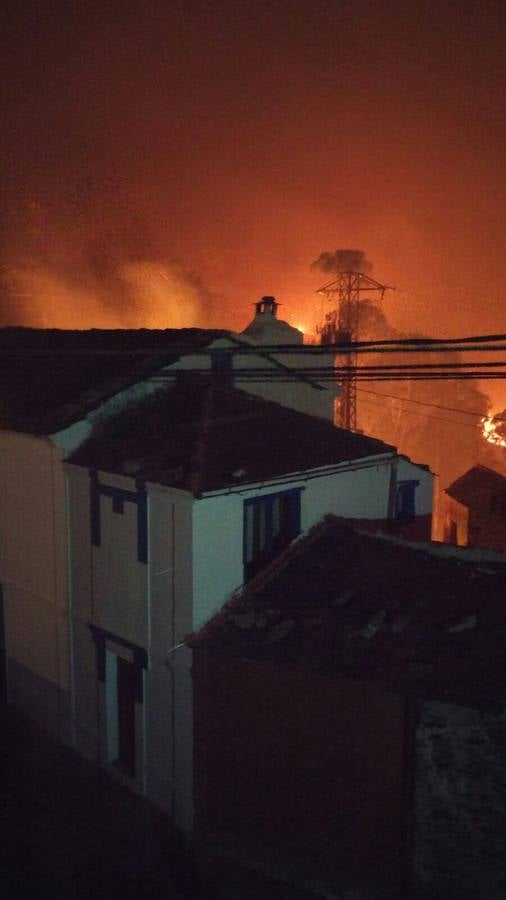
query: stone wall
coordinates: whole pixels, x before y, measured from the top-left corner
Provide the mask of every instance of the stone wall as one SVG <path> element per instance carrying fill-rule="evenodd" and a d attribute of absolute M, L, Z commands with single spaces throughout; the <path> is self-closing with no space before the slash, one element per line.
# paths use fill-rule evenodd
<path fill-rule="evenodd" d="M 415 814 L 415 897 L 448 900 L 480 897 L 495 900 L 506 896 L 506 710 L 478 710 L 440 702 L 427 702 L 421 707 L 416 737 Z"/>

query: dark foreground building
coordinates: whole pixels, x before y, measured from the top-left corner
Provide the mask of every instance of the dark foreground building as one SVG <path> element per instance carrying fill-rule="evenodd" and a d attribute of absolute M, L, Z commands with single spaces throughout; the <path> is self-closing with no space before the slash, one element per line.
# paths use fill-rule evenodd
<path fill-rule="evenodd" d="M 502 898 L 506 889 L 506 714 L 505 710 L 506 646 L 505 565 L 478 560 L 476 554 L 429 545 L 416 546 L 395 538 L 372 534 L 329 516 L 262 573 L 194 638 L 195 740 L 195 794 L 197 826 L 206 840 L 239 841 L 272 865 L 292 866 L 336 889 L 355 889 L 360 897 Z"/>

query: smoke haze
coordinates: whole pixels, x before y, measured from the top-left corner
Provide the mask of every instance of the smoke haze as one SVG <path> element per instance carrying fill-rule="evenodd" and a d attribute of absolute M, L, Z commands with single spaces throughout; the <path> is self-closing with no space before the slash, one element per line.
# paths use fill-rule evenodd
<path fill-rule="evenodd" d="M 118 179 L 86 180 L 65 191 L 56 192 L 46 202 L 33 192 L 13 192 L 4 198 L 2 227 L 0 231 L 0 324 L 27 324 L 38 327 L 85 328 L 137 328 L 190 327 L 213 323 L 220 313 L 220 298 L 207 289 L 200 279 L 179 262 L 165 258 L 145 219 L 134 205 Z"/>
<path fill-rule="evenodd" d="M 2 37 L 2 146 L 0 165 L 2 223 L 0 260 L 12 288 L 3 288 L 4 321 L 44 323 L 60 309 L 68 322 L 71 307 L 83 325 L 142 321 L 143 305 L 153 318 L 158 288 L 151 269 L 161 263 L 177 281 L 191 311 L 198 296 L 198 309 L 215 322 L 240 331 L 248 322 L 254 300 L 265 294 L 276 295 L 291 323 L 306 322 L 322 277 L 320 271 L 308 267 L 324 247 L 367 247 L 378 281 L 396 284 L 398 291 L 384 300 L 390 321 L 401 331 L 421 330 L 438 337 L 506 331 L 503 220 L 506 205 L 504 91 L 506 79 L 506 6 L 494 0 L 454 2 L 380 3 L 369 0 L 274 0 L 270 3 L 139 0 L 76 3 L 4 0 L 0 10 Z M 147 264 L 147 300 L 130 274 L 131 264 Z M 493 385 L 498 410 L 506 405 L 503 385 Z M 42 272 L 41 293 L 31 298 L 16 296 L 32 290 Z"/>
<path fill-rule="evenodd" d="M 487 415 L 490 405 L 486 382 L 484 389 L 476 382 L 457 380 L 433 381 L 373 382 L 359 382 L 357 386 L 358 425 L 365 432 L 392 444 L 416 462 L 427 463 L 440 478 L 440 484 L 443 488 L 469 468 L 479 462 L 506 473 L 504 455 L 501 450 L 486 443 L 481 432 L 481 418 Z M 427 337 L 419 332 L 401 332 L 392 325 L 381 306 L 369 299 L 360 300 L 359 340 L 396 340 Z M 431 363 L 454 364 L 464 361 L 459 352 L 431 353 Z M 395 354 L 395 362 L 399 364 L 413 364 L 420 360 L 418 354 Z M 385 358 L 379 355 L 367 354 L 366 365 L 385 364 Z"/>

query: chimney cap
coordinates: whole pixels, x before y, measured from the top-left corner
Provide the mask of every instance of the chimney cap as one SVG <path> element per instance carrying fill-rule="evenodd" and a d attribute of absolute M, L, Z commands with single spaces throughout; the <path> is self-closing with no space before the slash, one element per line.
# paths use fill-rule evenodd
<path fill-rule="evenodd" d="M 275 317 L 277 313 L 277 309 L 281 304 L 277 302 L 274 296 L 268 295 L 264 295 L 261 299 L 254 304 L 257 315 L 263 315 L 268 311 Z"/>

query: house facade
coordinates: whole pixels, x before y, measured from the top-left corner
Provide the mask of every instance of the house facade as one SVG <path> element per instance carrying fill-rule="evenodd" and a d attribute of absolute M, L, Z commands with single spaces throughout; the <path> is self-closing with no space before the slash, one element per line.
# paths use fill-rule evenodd
<path fill-rule="evenodd" d="M 20 410 L 17 377 L 11 376 L 13 405 L 3 418 L 1 476 L 5 489 L 1 514 L 2 552 L 0 573 L 4 610 L 7 697 L 88 759 L 106 765 L 115 776 L 162 807 L 186 832 L 192 830 L 194 812 L 192 655 L 185 638 L 203 625 L 237 589 L 253 578 L 327 512 L 352 517 L 373 528 L 431 530 L 432 474 L 377 440 L 332 427 L 334 395 L 331 391 L 316 416 L 303 412 L 311 397 L 323 397 L 322 386 L 301 378 L 300 410 L 271 401 L 252 388 L 235 376 L 237 338 L 222 333 L 161 336 L 158 348 L 147 334 L 143 352 L 119 335 L 114 371 L 108 368 L 106 335 L 66 337 L 68 353 L 44 354 L 39 345 L 27 347 L 22 366 L 41 390 Z M 278 373 L 280 363 L 262 350 L 254 367 Z M 272 380 L 272 391 L 282 393 L 282 383 Z"/>
<path fill-rule="evenodd" d="M 67 705 L 70 694 L 70 667 L 68 629 L 68 551 L 66 525 L 66 482 L 62 464 L 63 452 L 46 438 L 5 431 L 1 432 L 0 473 L 2 499 L 0 510 L 1 624 L 4 665 L 0 677 L 10 702 L 34 715 L 44 727 L 64 741 L 70 741 L 69 727 L 71 712 Z"/>
<path fill-rule="evenodd" d="M 286 372 L 280 358 L 262 350 L 258 356 L 249 354 L 254 338 L 221 330 L 187 329 L 71 332 L 17 328 L 0 329 L 0 370 L 2 377 L 0 416 L 0 482 L 3 500 L 0 509 L 0 688 L 12 702 L 28 711 L 45 727 L 68 742 L 74 740 L 68 729 L 73 716 L 67 705 L 71 691 L 71 664 L 68 634 L 70 617 L 69 545 L 69 501 L 63 461 L 92 434 L 98 423 L 116 414 L 121 409 L 174 384 L 183 372 L 216 370 L 242 368 L 261 370 L 264 374 L 246 382 L 245 389 L 275 398 L 330 420 L 333 415 L 335 389 L 322 386 L 307 378 L 287 385 L 275 377 L 270 382 L 266 376 Z M 273 326 L 286 344 L 301 339 L 301 334 L 262 308 L 265 338 Z M 249 352 L 242 358 L 237 352 L 242 346 Z"/>
<path fill-rule="evenodd" d="M 231 594 L 256 575 L 291 542 L 314 525 L 329 509 L 370 523 L 403 528 L 392 501 L 392 478 L 399 478 L 395 496 L 408 481 L 416 483 L 418 516 L 424 523 L 431 512 L 432 476 L 378 441 L 338 430 L 330 424 L 230 388 L 212 387 L 213 401 L 208 397 L 209 384 L 184 383 L 106 423 L 66 463 L 70 505 L 71 587 L 76 741 L 78 749 L 92 760 L 97 758 L 170 812 L 180 826 L 190 831 L 193 823 L 193 793 L 192 656 L 185 644 L 186 637 L 213 616 Z M 140 437 L 136 422 L 143 423 L 144 433 Z M 200 392 L 202 401 L 191 408 Z"/>

